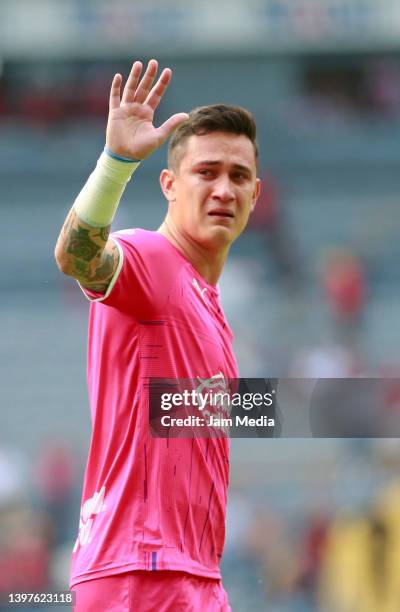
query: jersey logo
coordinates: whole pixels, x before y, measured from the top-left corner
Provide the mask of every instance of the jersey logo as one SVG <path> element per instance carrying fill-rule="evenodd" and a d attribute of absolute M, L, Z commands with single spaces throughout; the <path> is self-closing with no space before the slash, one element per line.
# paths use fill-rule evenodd
<path fill-rule="evenodd" d="M 206 303 L 204 293 L 205 292 L 207 291 L 207 287 L 206 287 L 202 289 L 201 288 L 196 278 L 193 278 L 193 285 L 200 295 L 203 301 Z"/>
<path fill-rule="evenodd" d="M 197 375 L 197 381 L 200 383 L 197 387 L 195 391 L 200 396 L 198 400 L 200 406 L 205 399 L 206 404 L 202 409 L 204 418 L 208 419 L 213 417 L 220 418 L 229 418 L 231 411 L 230 392 L 228 382 L 221 371 L 209 378 L 202 378 Z M 217 428 L 222 430 L 227 436 L 230 429 L 223 425 L 216 425 Z M 211 390 L 205 392 L 203 390 Z"/>
<path fill-rule="evenodd" d="M 199 394 L 205 389 L 212 389 L 219 388 L 224 391 L 228 391 L 228 386 L 225 377 L 221 371 L 209 378 L 204 378 L 197 376 L 198 383 L 200 383 L 196 390 Z"/>
<path fill-rule="evenodd" d="M 91 531 L 96 515 L 105 510 L 104 498 L 105 496 L 105 487 L 103 486 L 100 491 L 94 493 L 93 497 L 86 500 L 81 509 L 79 532 L 73 551 L 74 553 L 78 550 L 79 546 L 84 546 L 91 542 L 92 538 Z"/>

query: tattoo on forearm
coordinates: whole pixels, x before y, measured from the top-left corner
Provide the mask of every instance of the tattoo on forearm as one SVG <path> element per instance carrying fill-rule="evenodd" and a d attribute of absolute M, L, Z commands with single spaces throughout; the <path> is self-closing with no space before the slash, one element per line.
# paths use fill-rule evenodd
<path fill-rule="evenodd" d="M 119 258 L 119 251 L 114 243 L 108 243 L 111 226 L 97 228 L 91 227 L 81 221 L 72 208 L 64 224 L 59 240 L 63 243 L 64 252 L 69 255 L 71 274 L 83 284 L 98 292 L 105 292 L 117 266 Z"/>
<path fill-rule="evenodd" d="M 111 254 L 107 253 L 105 255 L 103 263 L 97 268 L 93 278 L 93 280 L 104 280 L 108 279 L 112 276 L 114 269 L 114 253 Z"/>
<path fill-rule="evenodd" d="M 89 287 L 95 291 L 102 292 L 106 290 L 118 263 L 119 254 L 117 248 L 114 244 L 112 247 L 111 253 L 104 253 L 100 262 L 95 262 L 89 263 L 76 259 L 74 262 L 74 269 L 83 285 Z"/>
<path fill-rule="evenodd" d="M 85 277 L 90 273 L 89 266 L 87 263 L 77 259 L 75 259 L 74 262 L 74 268 L 76 272 L 80 275 Z"/>
<path fill-rule="evenodd" d="M 78 258 L 88 262 L 95 258 L 101 251 L 101 247 L 91 240 L 88 229 L 78 226 L 77 230 L 74 229 L 70 230 L 67 245 L 67 252 L 72 255 Z"/>
<path fill-rule="evenodd" d="M 96 235 L 106 242 L 108 239 L 110 232 L 110 226 L 105 227 L 99 228 L 99 234 Z"/>

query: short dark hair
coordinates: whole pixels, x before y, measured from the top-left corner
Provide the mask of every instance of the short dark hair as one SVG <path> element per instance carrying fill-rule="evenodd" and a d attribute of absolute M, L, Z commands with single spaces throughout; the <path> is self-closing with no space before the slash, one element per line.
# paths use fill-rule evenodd
<path fill-rule="evenodd" d="M 168 166 L 173 169 L 177 169 L 184 154 L 184 143 L 193 135 L 203 135 L 214 132 L 223 132 L 247 136 L 253 145 L 256 159 L 258 161 L 258 146 L 256 138 L 256 123 L 251 113 L 247 110 L 239 106 L 235 106 L 220 104 L 216 104 L 194 108 L 189 114 L 189 118 L 178 127 L 170 139 L 168 149 Z"/>

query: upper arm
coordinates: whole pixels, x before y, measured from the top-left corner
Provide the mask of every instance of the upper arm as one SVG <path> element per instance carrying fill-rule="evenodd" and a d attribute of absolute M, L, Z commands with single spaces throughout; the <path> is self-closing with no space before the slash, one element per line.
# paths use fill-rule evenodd
<path fill-rule="evenodd" d="M 106 293 L 107 289 L 117 270 L 120 260 L 120 252 L 116 244 L 112 239 L 108 239 L 104 249 L 98 261 L 92 263 L 92 265 L 88 271 L 86 270 L 86 266 L 79 262 L 78 267 L 82 267 L 84 273 L 84 277 L 75 276 L 82 286 L 97 293 Z"/>

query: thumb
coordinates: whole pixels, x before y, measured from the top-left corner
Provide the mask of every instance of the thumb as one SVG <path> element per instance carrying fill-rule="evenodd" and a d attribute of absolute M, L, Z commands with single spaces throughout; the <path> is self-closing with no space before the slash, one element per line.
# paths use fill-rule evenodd
<path fill-rule="evenodd" d="M 185 121 L 188 120 L 189 116 L 187 113 L 179 113 L 173 115 L 160 126 L 157 130 L 159 137 L 163 143 L 172 133 L 177 127 Z"/>

